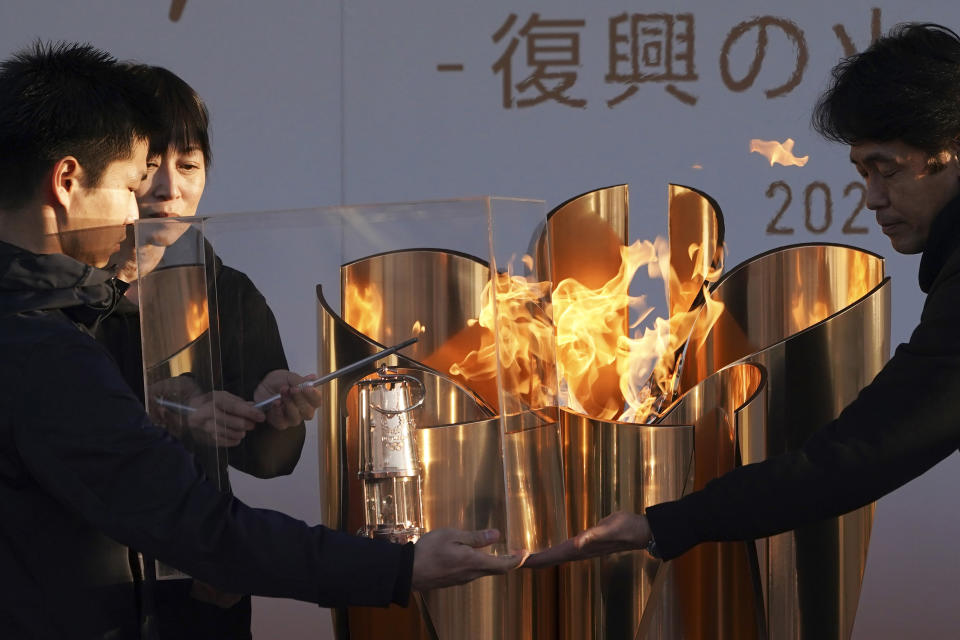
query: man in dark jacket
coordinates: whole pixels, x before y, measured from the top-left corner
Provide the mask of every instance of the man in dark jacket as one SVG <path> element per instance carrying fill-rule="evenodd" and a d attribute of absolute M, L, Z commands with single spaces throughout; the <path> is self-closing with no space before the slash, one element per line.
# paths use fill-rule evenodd
<path fill-rule="evenodd" d="M 960 38 L 953 31 L 934 24 L 909 24 L 900 26 L 865 51 L 841 62 L 834 70 L 832 85 L 822 96 L 813 115 L 814 126 L 829 139 L 850 145 L 850 159 L 867 184 L 867 206 L 876 212 L 876 220 L 896 251 L 910 254 L 922 252 L 918 284 L 927 295 L 920 323 L 907 343 L 899 346 L 893 358 L 836 420 L 820 429 L 800 450 L 735 470 L 680 500 L 650 507 L 644 515 L 617 512 L 569 541 L 532 559 L 534 566 L 642 547 L 669 560 L 702 542 L 751 539 L 769 536 L 864 506 L 908 482 L 950 455 L 960 446 L 960 331 Z"/>
<path fill-rule="evenodd" d="M 99 320 L 116 306 L 123 287 L 103 266 L 125 237 L 124 225 L 138 216 L 134 194 L 145 172 L 148 137 L 155 128 L 150 96 L 139 95 L 127 72 L 106 54 L 84 45 L 37 46 L 0 64 L 0 318 L 0 568 L 5 586 L 0 605 L 0 636 L 15 638 L 126 638 L 140 635 L 139 605 L 148 606 L 130 578 L 139 568 L 130 564 L 126 544 L 226 591 L 294 598 L 329 606 L 406 604 L 412 589 L 429 589 L 506 571 L 518 562 L 474 550 L 497 539 L 496 531 L 467 532 L 443 530 L 425 534 L 416 545 L 393 545 L 304 524 L 277 512 L 252 509 L 216 489 L 180 444 L 152 423 L 106 351 L 91 335 Z"/>

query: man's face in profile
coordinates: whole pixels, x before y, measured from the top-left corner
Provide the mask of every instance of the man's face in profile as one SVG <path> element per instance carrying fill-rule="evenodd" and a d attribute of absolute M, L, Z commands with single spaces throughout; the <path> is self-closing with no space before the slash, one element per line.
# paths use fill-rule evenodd
<path fill-rule="evenodd" d="M 61 248 L 64 253 L 82 262 L 98 267 L 105 267 L 110 257 L 119 247 L 126 235 L 125 225 L 130 224 L 137 218 L 136 191 L 146 170 L 147 143 L 141 139 L 133 143 L 131 157 L 116 159 L 107 165 L 98 184 L 93 186 L 82 186 L 83 180 L 79 180 L 77 191 L 63 211 L 58 234 Z"/>
<path fill-rule="evenodd" d="M 897 140 L 886 142 L 865 142 L 850 146 L 850 158 L 865 181 L 867 189 L 866 206 L 875 212 L 877 221 L 883 233 L 888 236 L 894 249 L 900 253 L 911 254 L 922 252 L 926 246 L 932 222 L 941 209 L 960 192 L 960 165 L 957 158 L 957 149 L 944 150 L 933 156 L 902 141 Z"/>

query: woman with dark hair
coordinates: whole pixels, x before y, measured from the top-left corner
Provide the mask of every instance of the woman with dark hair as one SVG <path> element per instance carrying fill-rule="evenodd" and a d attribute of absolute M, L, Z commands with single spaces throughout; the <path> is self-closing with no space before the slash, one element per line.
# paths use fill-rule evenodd
<path fill-rule="evenodd" d="M 213 269 L 217 294 L 217 333 L 223 384 L 215 385 L 204 375 L 183 375 L 150 382 L 151 415 L 186 446 L 225 493 L 231 493 L 227 464 L 262 479 L 291 473 L 298 460 L 305 438 L 304 420 L 311 419 L 321 399 L 317 389 L 296 390 L 296 385 L 307 379 L 289 371 L 275 319 L 264 298 L 246 275 L 223 264 L 208 242 L 203 241 L 203 263 Z M 151 140 L 146 175 L 135 195 L 141 219 L 195 216 L 212 159 L 208 132 L 209 114 L 202 100 L 188 84 L 165 68 L 134 64 L 128 68 L 155 99 L 166 128 Z M 146 620 L 153 620 L 161 638 L 250 638 L 250 596 L 226 594 L 147 560 L 143 578 L 154 593 L 156 616 L 144 611 Z M 139 310 L 139 276 L 131 229 L 126 244 L 114 257 L 118 278 L 131 284 L 116 312 L 99 326 L 97 337 L 113 354 L 131 387 L 140 395 L 144 389 Z M 142 274 L 165 268 L 170 255 L 197 255 L 199 239 L 189 224 L 157 225 L 137 249 Z M 168 410 L 153 404 L 159 395 L 173 399 L 188 410 Z M 261 412 L 252 403 L 281 392 L 284 399 Z M 155 580 L 155 573 L 173 574 L 173 579 Z"/>

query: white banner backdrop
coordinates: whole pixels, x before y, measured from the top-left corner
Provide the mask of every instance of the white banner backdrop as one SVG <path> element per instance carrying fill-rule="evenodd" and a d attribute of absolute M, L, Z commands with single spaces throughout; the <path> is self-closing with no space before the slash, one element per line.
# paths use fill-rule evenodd
<path fill-rule="evenodd" d="M 933 21 L 960 28 L 960 5 L 941 1 L 891 2 L 761 1 L 655 3 L 495 0 L 479 3 L 426 0 L 391 2 L 370 0 L 254 2 L 249 0 L 5 0 L 0 6 L 0 57 L 40 38 L 90 42 L 119 56 L 168 67 L 194 86 L 211 107 L 214 161 L 200 213 L 287 209 L 334 204 L 414 200 L 489 194 L 545 199 L 550 207 L 586 190 L 618 183 L 630 184 L 633 239 L 665 235 L 667 183 L 680 183 L 706 191 L 721 204 L 727 225 L 728 268 L 756 254 L 784 244 L 823 241 L 856 245 L 884 255 L 893 281 L 893 343 L 904 342 L 918 319 L 923 300 L 916 283 L 917 258 L 895 254 L 863 205 L 864 190 L 842 147 L 822 141 L 809 127 L 809 112 L 833 65 L 843 56 L 866 47 L 874 34 L 906 20 Z M 960 520 L 952 495 L 960 470 L 954 458 L 879 502 L 854 638 L 953 637 L 960 623 L 952 586 L 960 572 L 955 546 Z M 266 481 L 235 477 L 237 494 L 254 505 L 276 507 L 312 523 L 318 522 L 316 440 L 309 432 L 302 459 L 292 476 Z M 254 633 L 261 638 L 331 638 L 327 612 L 309 605 L 258 598 L 254 605 Z M 785 141 L 792 138 L 795 156 L 808 158 L 804 166 L 774 166 L 749 148 L 752 139 Z M 283 333 L 301 330 L 281 317 Z"/>

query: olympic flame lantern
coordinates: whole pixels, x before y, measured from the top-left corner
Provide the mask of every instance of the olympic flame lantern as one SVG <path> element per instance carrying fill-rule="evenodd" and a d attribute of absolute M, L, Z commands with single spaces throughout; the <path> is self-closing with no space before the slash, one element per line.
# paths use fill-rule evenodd
<path fill-rule="evenodd" d="M 391 373 L 383 366 L 374 377 L 365 379 L 358 383 L 360 436 L 359 476 L 363 482 L 363 497 L 365 508 L 364 533 L 370 537 L 381 538 L 397 543 L 415 541 L 420 537 L 422 523 L 421 480 L 422 470 L 415 440 L 415 423 L 409 414 L 424 402 L 423 384 L 413 376 Z M 419 399 L 415 401 L 413 388 L 418 388 Z"/>

